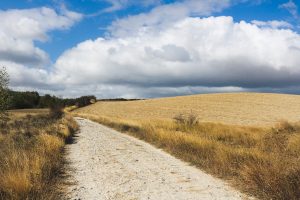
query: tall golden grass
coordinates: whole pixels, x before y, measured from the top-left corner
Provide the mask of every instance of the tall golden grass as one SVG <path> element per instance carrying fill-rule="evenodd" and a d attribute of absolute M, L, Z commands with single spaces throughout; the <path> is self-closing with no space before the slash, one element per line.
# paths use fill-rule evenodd
<path fill-rule="evenodd" d="M 60 194 L 59 193 L 56 186 L 58 176 L 61 172 L 63 161 L 63 148 L 66 141 L 78 127 L 76 123 L 71 116 L 65 116 L 62 118 L 54 118 L 44 114 L 34 115 L 35 116 L 29 115 L 22 117 L 18 116 L 6 123 L 0 123 L 0 199 L 10 199 L 14 200 L 33 199 L 58 199 Z"/>
<path fill-rule="evenodd" d="M 193 123 L 184 123 L 191 121 L 188 116 L 183 116 L 183 120 L 165 120 L 144 119 L 138 120 L 127 120 L 118 118 L 106 117 L 101 117 L 100 115 L 84 114 L 75 113 L 76 116 L 87 118 L 131 135 L 155 145 L 156 146 L 163 149 L 173 155 L 219 177 L 233 181 L 235 186 L 246 192 L 263 199 L 300 199 L 300 124 L 284 122 L 279 123 L 272 128 L 268 127 L 256 127 L 233 125 L 228 125 L 217 123 L 198 122 L 194 119 Z"/>

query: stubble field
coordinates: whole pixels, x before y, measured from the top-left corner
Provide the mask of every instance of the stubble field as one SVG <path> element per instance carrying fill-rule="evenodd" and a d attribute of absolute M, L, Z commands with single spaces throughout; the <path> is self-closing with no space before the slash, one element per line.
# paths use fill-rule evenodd
<path fill-rule="evenodd" d="M 175 115 L 182 114 L 190 114 L 191 112 L 198 116 L 200 121 L 207 122 L 219 122 L 227 124 L 242 125 L 272 125 L 281 120 L 287 120 L 291 122 L 295 122 L 300 120 L 300 96 L 296 95 L 274 94 L 242 93 L 234 93 L 230 94 L 211 94 L 176 97 L 124 102 L 99 102 L 95 104 L 75 111 L 77 113 L 81 113 L 99 115 L 116 118 L 132 120 L 143 119 L 172 119 Z"/>

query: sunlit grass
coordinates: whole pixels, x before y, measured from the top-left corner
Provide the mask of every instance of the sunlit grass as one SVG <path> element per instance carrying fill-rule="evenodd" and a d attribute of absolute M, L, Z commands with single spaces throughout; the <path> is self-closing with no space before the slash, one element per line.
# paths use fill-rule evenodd
<path fill-rule="evenodd" d="M 63 149 L 66 139 L 71 136 L 74 131 L 78 128 L 76 122 L 69 116 L 57 119 L 52 118 L 46 114 L 42 114 L 38 115 L 28 115 L 25 117 L 21 117 L 18 115 L 11 115 L 11 117 L 15 117 L 7 124 L 1 124 L 0 141 L 0 199 L 58 199 L 58 194 L 55 185 L 58 176 L 61 171 L 63 162 Z"/>

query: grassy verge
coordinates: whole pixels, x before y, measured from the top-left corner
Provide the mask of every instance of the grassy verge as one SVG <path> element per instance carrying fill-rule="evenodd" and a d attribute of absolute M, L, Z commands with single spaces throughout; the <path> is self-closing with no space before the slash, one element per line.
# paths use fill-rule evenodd
<path fill-rule="evenodd" d="M 183 123 L 170 120 L 139 120 L 131 121 L 101 117 L 95 115 L 83 114 L 74 114 L 77 116 L 84 117 L 129 134 L 153 144 L 159 147 L 181 159 L 191 163 L 196 166 L 210 173 L 222 178 L 235 182 L 236 186 L 243 191 L 248 192 L 263 199 L 300 199 L 300 124 L 291 124 L 284 121 L 273 128 L 238 126 L 210 123 Z"/>
<path fill-rule="evenodd" d="M 0 199 L 58 199 L 57 184 L 57 178 L 61 171 L 64 160 L 63 155 L 63 149 L 65 142 L 78 128 L 76 123 L 71 116 L 65 116 L 57 118 L 47 114 L 40 114 L 36 115 L 28 115 L 24 117 L 19 116 L 15 117 L 7 123 L 0 124 Z"/>
<path fill-rule="evenodd" d="M 79 108 L 78 106 L 74 105 L 72 106 L 67 107 L 63 110 L 67 113 L 71 112 Z"/>

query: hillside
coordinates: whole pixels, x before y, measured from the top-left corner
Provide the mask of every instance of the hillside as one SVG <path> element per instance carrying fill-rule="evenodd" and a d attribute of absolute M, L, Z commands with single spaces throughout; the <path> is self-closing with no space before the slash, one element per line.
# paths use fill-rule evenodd
<path fill-rule="evenodd" d="M 188 114 L 192 112 L 198 116 L 200 121 L 213 122 L 220 122 L 228 124 L 245 125 L 271 125 L 281 120 L 296 121 L 300 121 L 300 95 L 275 94 L 263 93 L 226 93 L 224 94 L 206 94 L 165 98 L 153 99 L 137 101 L 121 102 L 97 102 L 96 104 L 76 110 L 75 112 L 89 114 L 118 118 L 135 119 L 172 119 L 175 115 L 182 114 Z"/>

